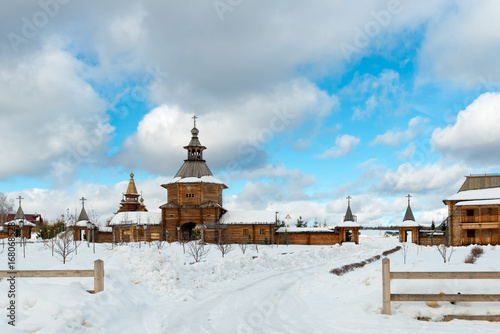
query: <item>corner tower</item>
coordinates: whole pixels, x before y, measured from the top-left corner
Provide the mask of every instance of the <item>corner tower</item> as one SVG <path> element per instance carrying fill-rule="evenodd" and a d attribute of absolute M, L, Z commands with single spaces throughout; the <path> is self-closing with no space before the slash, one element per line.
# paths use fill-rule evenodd
<path fill-rule="evenodd" d="M 162 223 L 168 233 L 168 241 L 171 242 L 181 239 L 190 239 L 192 234 L 193 229 L 201 228 L 205 224 L 212 225 L 217 224 L 221 215 L 227 210 L 223 210 L 222 193 L 223 189 L 227 189 L 226 185 L 215 178 L 203 158 L 203 151 L 207 148 L 200 143 L 198 136 L 199 131 L 196 127 L 196 116 L 194 116 L 194 126 L 191 132 L 191 139 L 188 145 L 183 148 L 187 150 L 187 158 L 172 180 L 162 185 L 167 191 L 167 203 L 161 206 L 162 214 Z"/>

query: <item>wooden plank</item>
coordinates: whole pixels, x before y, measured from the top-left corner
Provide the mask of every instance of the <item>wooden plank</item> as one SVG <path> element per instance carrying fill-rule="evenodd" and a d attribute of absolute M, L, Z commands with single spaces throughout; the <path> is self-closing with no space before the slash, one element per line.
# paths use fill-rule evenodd
<path fill-rule="evenodd" d="M 461 320 L 478 321 L 482 321 L 499 322 L 500 320 L 500 315 L 446 315 L 439 321 L 446 322 L 447 322 L 458 319 Z M 431 317 L 418 317 L 417 320 L 424 321 L 431 321 Z"/>
<path fill-rule="evenodd" d="M 390 279 L 500 279 L 500 272 L 390 272 Z"/>
<path fill-rule="evenodd" d="M 20 271 L 0 271 L 0 277 L 8 278 L 12 276 L 33 278 L 38 277 L 94 277 L 94 270 L 22 270 Z"/>
<path fill-rule="evenodd" d="M 94 292 L 96 293 L 104 291 L 104 262 L 101 260 L 96 260 L 94 263 Z"/>
<path fill-rule="evenodd" d="M 390 315 L 391 313 L 391 304 L 390 281 L 390 261 L 387 257 L 382 260 L 382 272 L 383 304 L 382 314 L 385 314 Z"/>
<path fill-rule="evenodd" d="M 446 322 L 457 319 L 463 320 L 478 321 L 482 321 L 499 322 L 500 320 L 500 315 L 447 315 L 445 316 L 444 316 L 442 321 Z"/>
<path fill-rule="evenodd" d="M 500 294 L 391 294 L 390 298 L 392 302 L 393 301 L 440 301 L 469 302 L 500 302 Z"/>

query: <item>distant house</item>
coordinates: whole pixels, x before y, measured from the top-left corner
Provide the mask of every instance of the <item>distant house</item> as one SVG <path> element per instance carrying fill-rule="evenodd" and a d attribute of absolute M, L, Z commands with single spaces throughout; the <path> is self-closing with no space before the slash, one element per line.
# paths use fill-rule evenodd
<path fill-rule="evenodd" d="M 16 237 L 22 237 L 27 239 L 31 239 L 31 233 L 33 228 L 37 226 L 36 224 L 27 219 L 26 215 L 25 215 L 21 205 L 21 197 L 19 197 L 19 206 L 16 214 L 9 214 L 7 220 L 2 227 L 0 225 L 0 239 L 8 238 L 12 233 Z M 27 215 L 36 222 L 37 220 L 37 214 L 33 215 Z M 41 220 L 41 216 L 39 219 Z"/>
<path fill-rule="evenodd" d="M 474 175 L 466 176 L 466 179 L 457 193 L 446 198 L 442 201 L 448 206 L 448 216 L 449 245 L 456 246 L 475 244 L 482 245 L 492 244 L 496 245 L 500 243 L 500 218 L 499 214 L 500 204 L 500 174 L 485 174 L 483 175 Z"/>

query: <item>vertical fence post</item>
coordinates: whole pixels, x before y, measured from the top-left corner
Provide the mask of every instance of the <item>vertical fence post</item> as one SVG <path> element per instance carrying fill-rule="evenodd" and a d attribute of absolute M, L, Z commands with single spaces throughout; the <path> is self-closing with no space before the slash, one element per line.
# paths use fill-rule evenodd
<path fill-rule="evenodd" d="M 388 258 L 384 258 L 382 262 L 382 279 L 383 305 L 382 314 L 385 314 L 390 315 L 391 313 L 391 304 L 390 281 L 390 261 Z"/>
<path fill-rule="evenodd" d="M 95 261 L 94 262 L 94 293 L 96 293 L 104 291 L 104 262 L 101 260 L 97 260 Z"/>

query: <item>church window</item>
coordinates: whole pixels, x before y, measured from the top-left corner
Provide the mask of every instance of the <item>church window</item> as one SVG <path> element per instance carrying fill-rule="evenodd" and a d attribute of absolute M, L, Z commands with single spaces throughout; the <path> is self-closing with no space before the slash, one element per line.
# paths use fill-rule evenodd
<path fill-rule="evenodd" d="M 248 229 L 243 229 L 243 235 L 248 235 Z"/>
<path fill-rule="evenodd" d="M 186 198 L 194 198 L 194 194 L 186 194 Z"/>
<path fill-rule="evenodd" d="M 467 216 L 469 217 L 474 216 L 474 209 L 468 209 L 467 212 Z"/>
<path fill-rule="evenodd" d="M 260 234 L 263 235 L 265 234 L 265 229 L 260 229 Z"/>
<path fill-rule="evenodd" d="M 151 240 L 159 240 L 160 238 L 160 234 L 158 233 L 151 233 Z"/>
<path fill-rule="evenodd" d="M 475 236 L 475 230 L 467 230 L 467 237 L 470 238 L 474 238 Z"/>

